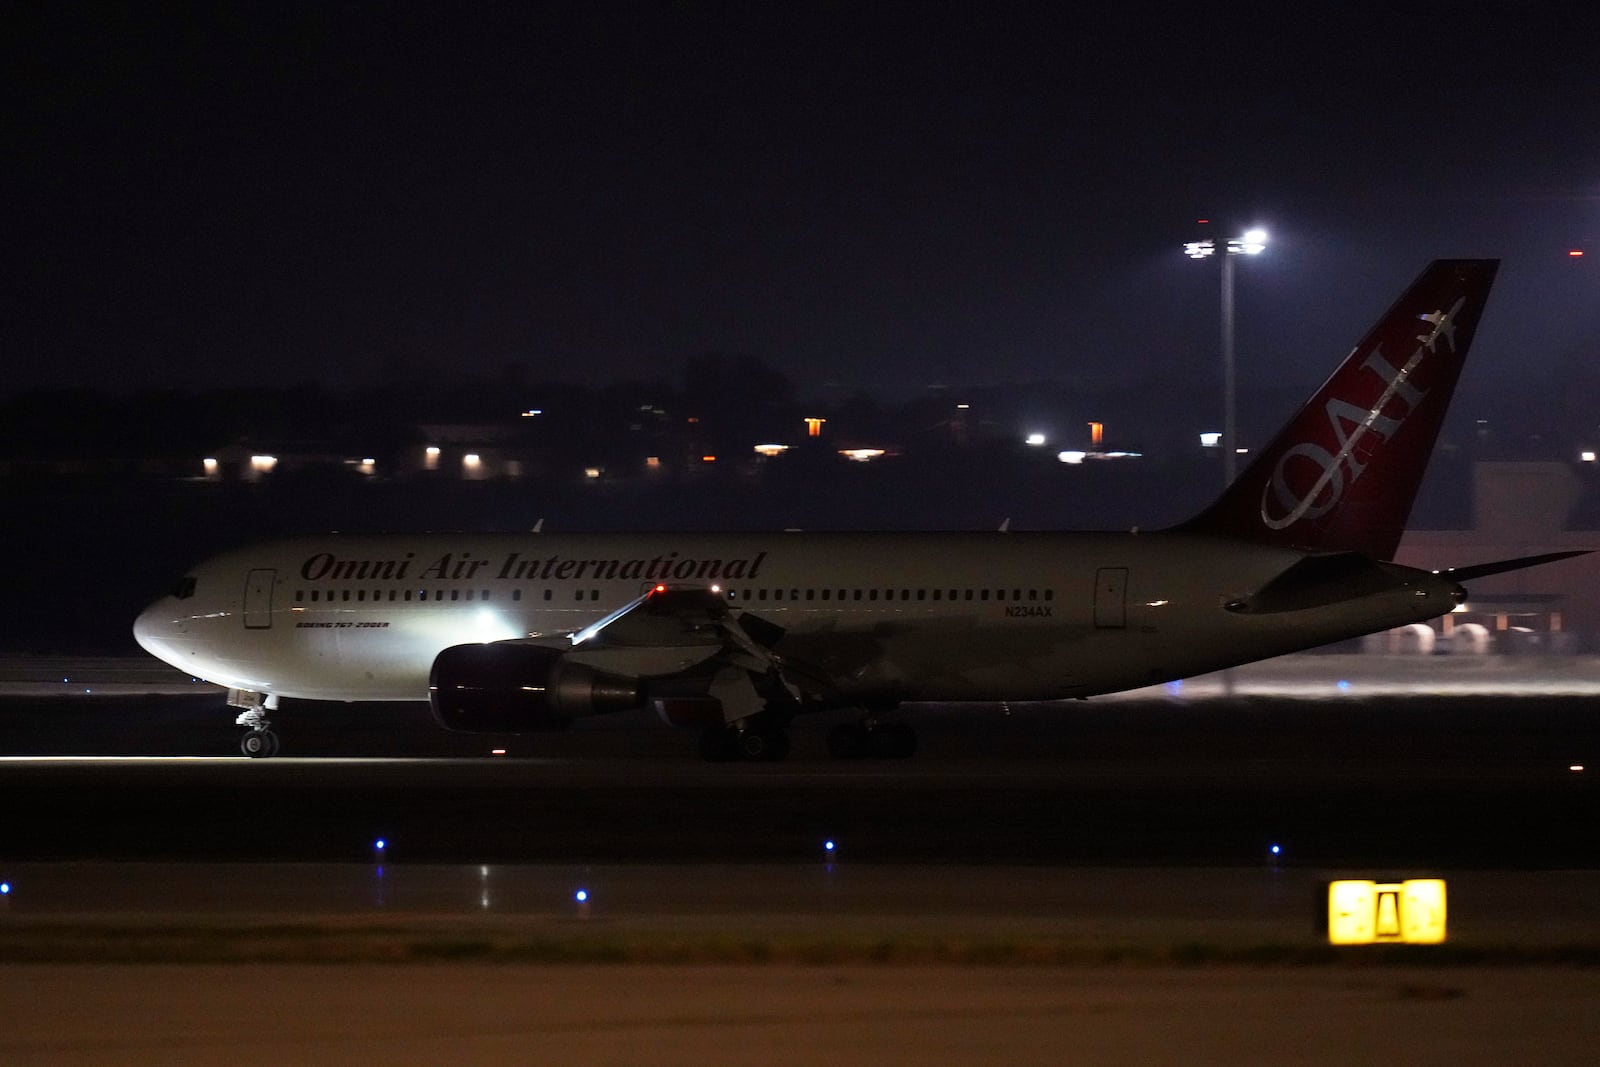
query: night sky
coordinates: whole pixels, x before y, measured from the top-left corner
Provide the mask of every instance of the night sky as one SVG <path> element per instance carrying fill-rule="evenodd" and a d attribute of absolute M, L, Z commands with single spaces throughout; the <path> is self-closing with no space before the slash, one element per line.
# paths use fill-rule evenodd
<path fill-rule="evenodd" d="M 201 387 L 314 380 L 345 386 L 396 375 L 495 376 L 520 363 L 528 378 L 585 383 L 675 378 L 686 356 L 713 351 L 755 354 L 808 389 L 826 384 L 904 394 L 928 385 L 1052 380 L 1118 384 L 1182 376 L 1216 361 L 1216 271 L 1180 255 L 1201 215 L 1226 230 L 1260 222 L 1275 235 L 1270 251 L 1239 270 L 1241 376 L 1314 385 L 1431 257 L 1486 254 L 1506 259 L 1474 359 L 1479 382 L 1544 373 L 1600 355 L 1600 18 L 1534 5 L 1433 5 L 1402 17 L 1340 5 L 1138 5 L 870 4 L 207 5 L 46 3 L 11 10 L 4 36 L 4 386 Z"/>

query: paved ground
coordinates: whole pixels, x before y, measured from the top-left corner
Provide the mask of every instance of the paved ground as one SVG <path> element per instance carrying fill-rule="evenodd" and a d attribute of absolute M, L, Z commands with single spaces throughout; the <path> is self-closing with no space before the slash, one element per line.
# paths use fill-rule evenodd
<path fill-rule="evenodd" d="M 1078 1064 L 1347 1064 L 1392 1062 L 1416 1065 L 1590 1064 L 1600 1038 L 1600 972 L 1560 970 L 1361 970 L 895 967 L 488 967 L 442 964 L 426 968 L 13 966 L 0 972 L 0 1062 L 32 1065 L 368 1063 L 404 1064 L 914 1064 L 935 1063 Z"/>
<path fill-rule="evenodd" d="M 0 1062 L 21 1064 L 371 1062 L 913 1063 L 945 1058 L 1026 1063 L 1589 1063 L 1600 1032 L 1600 984 L 1591 965 L 1600 937 L 1599 716 L 1589 695 L 1354 695 L 1359 679 L 1300 679 L 1300 696 L 1160 694 L 1074 705 L 908 709 L 925 742 L 916 760 L 838 763 L 821 755 L 822 722 L 796 727 L 796 757 L 785 764 L 705 766 L 693 758 L 693 737 L 619 718 L 553 737 L 507 740 L 508 757 L 487 755 L 502 739 L 443 735 L 416 706 L 291 705 L 280 718 L 290 758 L 256 762 L 230 756 L 235 729 L 216 694 L 0 698 L 0 879 L 13 885 L 0 909 Z M 1447 878 L 1452 941 L 1435 955 L 1328 954 L 1316 930 L 1318 887 L 1331 875 Z M 308 943 L 360 948 L 311 967 L 289 962 Z M 1520 966 L 1493 965 L 1507 947 Z"/>

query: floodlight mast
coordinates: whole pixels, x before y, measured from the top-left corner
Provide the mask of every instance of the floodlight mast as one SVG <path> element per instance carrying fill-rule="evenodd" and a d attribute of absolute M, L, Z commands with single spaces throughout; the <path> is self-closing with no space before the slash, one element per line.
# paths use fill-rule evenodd
<path fill-rule="evenodd" d="M 1237 237 L 1227 239 L 1221 261 L 1221 291 L 1220 304 L 1224 413 L 1221 445 L 1223 452 L 1223 480 L 1225 487 L 1235 480 L 1237 466 L 1235 346 L 1234 337 L 1234 257 L 1240 255 L 1258 255 L 1265 249 L 1268 238 L 1266 230 L 1253 227 Z M 1185 254 L 1192 259 L 1205 259 L 1214 255 L 1218 248 L 1211 238 L 1184 243 Z"/>

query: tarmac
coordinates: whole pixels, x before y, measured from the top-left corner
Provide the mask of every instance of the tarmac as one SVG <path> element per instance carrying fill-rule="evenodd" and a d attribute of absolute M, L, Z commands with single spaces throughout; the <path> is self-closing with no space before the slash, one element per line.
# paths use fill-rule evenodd
<path fill-rule="evenodd" d="M 187 680 L 68 669 L 65 682 L 0 674 L 0 944 L 0 1063 L 373 1062 L 923 1063 L 936 1058 L 1023 1063 L 1507 1063 L 1590 1063 L 1600 1024 L 1600 796 L 1594 785 L 1600 737 L 1588 660 L 1322 657 L 1085 704 L 905 708 L 924 740 L 912 761 L 829 761 L 821 750 L 826 721 L 796 723 L 795 756 L 781 765 L 702 765 L 690 736 L 625 716 L 534 739 L 443 734 L 416 705 L 288 705 L 278 720 L 289 756 L 255 762 L 235 755 L 235 729 L 218 693 Z M 1443 945 L 1329 947 L 1325 931 L 1327 881 L 1443 877 L 1448 888 L 1448 937 Z"/>

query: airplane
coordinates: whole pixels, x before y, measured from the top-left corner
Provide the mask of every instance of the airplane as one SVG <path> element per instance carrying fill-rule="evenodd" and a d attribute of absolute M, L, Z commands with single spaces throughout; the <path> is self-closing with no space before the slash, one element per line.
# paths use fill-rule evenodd
<path fill-rule="evenodd" d="M 1459 258 L 1431 263 L 1303 407 L 1210 507 L 1182 525 L 1154 532 L 1022 532 L 683 534 L 413 534 L 307 536 L 229 552 L 201 563 L 138 617 L 133 632 L 143 649 L 190 674 L 228 688 L 246 756 L 269 757 L 280 749 L 269 719 L 281 699 L 429 701 L 434 721 L 448 730 L 493 733 L 558 731 L 580 717 L 649 708 L 669 724 L 701 727 L 700 754 L 708 760 L 779 760 L 789 752 L 788 725 L 799 714 L 848 707 L 861 713 L 827 735 L 832 756 L 908 757 L 917 747 L 912 727 L 886 715 L 903 702 L 1054 701 L 1111 693 L 1198 675 L 1436 617 L 1464 601 L 1464 581 L 1582 553 L 1555 553 L 1433 573 L 1391 562 L 1499 263 Z"/>

